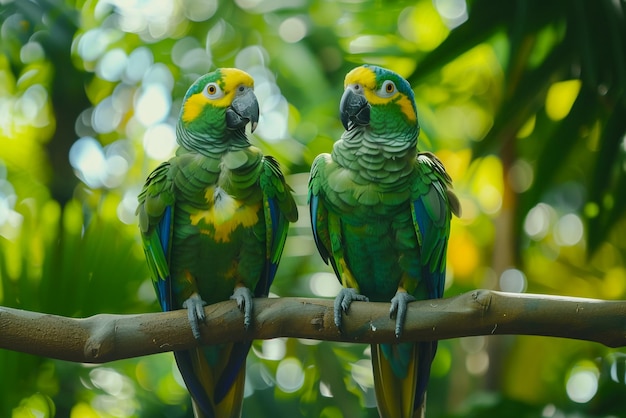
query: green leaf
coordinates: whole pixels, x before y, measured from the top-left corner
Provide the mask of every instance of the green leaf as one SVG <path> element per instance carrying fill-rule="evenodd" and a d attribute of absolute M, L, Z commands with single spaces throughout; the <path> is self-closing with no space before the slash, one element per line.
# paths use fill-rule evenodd
<path fill-rule="evenodd" d="M 596 117 L 596 97 L 595 92 L 583 86 L 576 99 L 567 117 L 561 121 L 554 132 L 545 139 L 546 142 L 540 153 L 535 170 L 535 180 L 530 189 L 526 192 L 518 213 L 518 224 L 521 225 L 521 220 L 532 206 L 541 200 L 542 196 L 551 185 L 556 175 L 562 168 L 575 147 L 580 141 L 582 128 L 591 126 Z"/>
<path fill-rule="evenodd" d="M 418 64 L 416 71 L 408 80 L 413 86 L 423 82 L 425 77 L 436 71 L 460 55 L 485 41 L 504 25 L 511 15 L 511 9 L 510 2 L 504 1 L 493 2 L 488 0 L 479 0 L 474 3 L 469 12 L 470 18 L 460 26 L 453 30 L 450 34 L 438 47 L 423 58 Z"/>
<path fill-rule="evenodd" d="M 569 62 L 569 51 L 567 45 L 558 45 L 540 66 L 530 71 L 526 71 L 521 78 L 517 87 L 509 98 L 500 108 L 495 118 L 493 127 L 484 139 L 475 145 L 473 151 L 475 158 L 481 157 L 503 145 L 507 141 L 514 140 L 517 133 L 526 121 L 543 106 L 548 88 L 555 81 L 561 78 Z"/>
<path fill-rule="evenodd" d="M 598 206 L 599 212 L 591 217 L 587 217 L 589 248 L 590 255 L 596 251 L 614 224 L 622 215 L 626 207 L 625 191 L 626 176 L 622 164 L 624 160 L 624 150 L 620 148 L 626 133 L 626 119 L 624 115 L 626 111 L 626 98 L 625 96 L 611 112 L 605 125 L 600 140 L 600 148 L 596 159 L 596 163 L 589 186 L 589 201 Z M 604 207 L 603 198 L 608 194 L 614 197 L 613 207 L 608 208 Z"/>

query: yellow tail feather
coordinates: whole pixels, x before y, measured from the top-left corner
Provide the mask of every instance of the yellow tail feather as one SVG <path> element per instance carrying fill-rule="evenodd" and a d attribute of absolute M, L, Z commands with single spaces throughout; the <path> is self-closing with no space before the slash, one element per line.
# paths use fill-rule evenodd
<path fill-rule="evenodd" d="M 231 388 L 222 400 L 217 404 L 212 404 L 215 414 L 215 418 L 240 418 L 242 414 L 242 407 L 244 391 L 246 366 L 244 361 Z M 197 375 L 202 385 L 208 393 L 212 403 L 214 398 L 215 386 L 227 362 L 224 360 L 220 366 L 223 367 L 210 367 L 207 362 L 202 349 L 194 349 L 192 356 L 192 362 Z M 192 398 L 193 413 L 195 418 L 209 418 L 201 410 Z M 227 358 L 227 356 L 222 357 Z"/>
<path fill-rule="evenodd" d="M 419 369 L 418 358 L 418 344 L 412 346 L 412 352 L 411 359 L 407 368 L 407 376 L 402 379 L 396 377 L 389 362 L 385 357 L 379 345 L 371 345 L 372 360 L 374 381 L 379 414 L 381 418 L 418 418 L 423 417 L 424 405 L 414 411 L 415 394 L 417 386 L 417 378 Z"/>

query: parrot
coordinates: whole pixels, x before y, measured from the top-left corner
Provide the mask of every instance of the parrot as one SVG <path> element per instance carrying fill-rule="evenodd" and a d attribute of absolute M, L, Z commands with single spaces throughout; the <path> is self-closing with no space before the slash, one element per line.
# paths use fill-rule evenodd
<path fill-rule="evenodd" d="M 308 186 L 308 200 L 313 237 L 322 259 L 331 265 L 342 287 L 334 301 L 334 322 L 341 331 L 342 314 L 347 314 L 352 301 L 391 302 L 390 317 L 395 320 L 395 336 L 401 336 L 409 301 L 442 298 L 446 272 L 446 253 L 452 213 L 460 217 L 460 203 L 452 188 L 452 181 L 440 160 L 431 152 L 418 152 L 417 143 L 420 130 L 413 90 L 408 82 L 398 74 L 382 67 L 365 64 L 347 72 L 339 108 L 341 121 L 345 131 L 333 145 L 332 152 L 319 154 L 312 163 Z M 437 342 L 371 344 L 372 369 L 379 416 L 383 418 L 406 418 L 424 416 L 425 394 Z"/>
<path fill-rule="evenodd" d="M 253 91 L 254 82 L 250 74 L 235 68 L 220 68 L 198 78 L 185 93 L 176 127 L 177 150 L 172 158 L 160 164 L 148 177 L 138 197 L 137 215 L 144 250 L 158 301 L 163 312 L 186 308 L 192 333 L 199 341 L 201 334 L 200 325 L 205 319 L 204 305 L 234 299 L 243 315 L 243 326 L 247 329 L 251 323 L 254 297 L 265 297 L 275 276 L 287 236 L 289 224 L 297 220 L 298 214 L 291 188 L 287 184 L 277 161 L 250 143 L 245 130 L 248 123 L 253 133 L 259 121 L 259 104 Z M 225 343 L 174 352 L 175 360 L 191 396 L 194 416 L 214 418 L 241 417 L 244 390 L 246 357 L 252 342 Z"/>

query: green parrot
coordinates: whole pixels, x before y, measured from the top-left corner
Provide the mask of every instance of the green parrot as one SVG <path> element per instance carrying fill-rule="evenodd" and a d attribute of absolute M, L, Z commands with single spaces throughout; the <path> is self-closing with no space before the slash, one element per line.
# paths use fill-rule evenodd
<path fill-rule="evenodd" d="M 352 301 L 391 301 L 390 316 L 395 319 L 395 334 L 401 336 L 408 303 L 415 300 L 441 298 L 444 290 L 446 251 L 452 213 L 460 216 L 460 203 L 451 190 L 451 180 L 440 161 L 432 153 L 416 151 L 419 129 L 413 91 L 407 81 L 392 71 L 372 65 L 363 65 L 352 70 L 346 76 L 340 106 L 341 120 L 346 130 L 335 144 L 331 154 L 321 154 L 314 160 L 311 170 L 308 195 L 313 233 L 317 247 L 324 261 L 331 264 L 343 287 L 334 302 L 334 321 L 341 330 L 342 314 L 347 314 Z M 379 415 L 384 418 L 405 418 L 422 416 L 431 363 L 436 351 L 437 342 L 372 345 L 371 350 L 374 379 Z"/>
<path fill-rule="evenodd" d="M 251 76 L 238 69 L 222 68 L 201 77 L 194 82 L 185 95 L 176 128 L 179 147 L 174 157 L 158 166 L 149 176 L 139 196 L 137 212 L 145 252 L 160 305 L 164 311 L 186 308 L 194 337 L 200 338 L 200 323 L 205 320 L 204 305 L 234 299 L 243 314 L 243 326 L 247 328 L 251 322 L 254 297 L 267 296 L 283 250 L 289 223 L 297 221 L 297 210 L 291 192 L 275 159 L 263 155 L 260 150 L 249 143 L 244 129 L 249 122 L 253 132 L 259 119 L 259 110 Z M 192 398 L 195 417 L 240 417 L 244 390 L 246 356 L 251 345 L 250 341 L 204 347 L 174 353 L 177 364 Z"/>

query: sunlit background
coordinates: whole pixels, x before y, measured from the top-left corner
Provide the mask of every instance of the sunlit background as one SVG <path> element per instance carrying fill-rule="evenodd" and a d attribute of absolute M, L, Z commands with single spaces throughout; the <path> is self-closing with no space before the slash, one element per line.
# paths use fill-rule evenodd
<path fill-rule="evenodd" d="M 0 0 L 0 305 L 78 317 L 98 314 L 158 311 L 140 243 L 135 214 L 138 193 L 148 173 L 176 151 L 175 125 L 184 91 L 200 75 L 218 67 L 235 66 L 252 74 L 262 114 L 252 142 L 280 161 L 298 198 L 300 221 L 292 227 L 272 294 L 280 296 L 335 297 L 340 285 L 317 254 L 310 231 L 306 198 L 308 170 L 315 155 L 329 150 L 342 131 L 337 112 L 345 72 L 364 62 L 387 66 L 408 78 L 414 87 L 421 127 L 420 149 L 436 152 L 448 169 L 463 206 L 463 218 L 454 219 L 448 252 L 447 297 L 477 288 L 623 300 L 626 290 L 624 209 L 626 205 L 626 31 L 624 3 L 611 0 L 500 1 L 494 0 L 341 1 L 321 0 L 100 0 L 88 1 Z M 623 400 L 626 364 L 624 351 L 579 341 L 538 337 L 478 337 L 441 341 L 433 367 L 427 409 L 431 417 L 482 417 L 505 416 L 567 417 L 626 416 Z M 0 350 L 0 417 L 191 417 L 189 398 L 170 353 L 97 365 L 80 365 Z M 377 417 L 369 346 L 281 338 L 255 342 L 247 364 L 244 417 Z"/>

